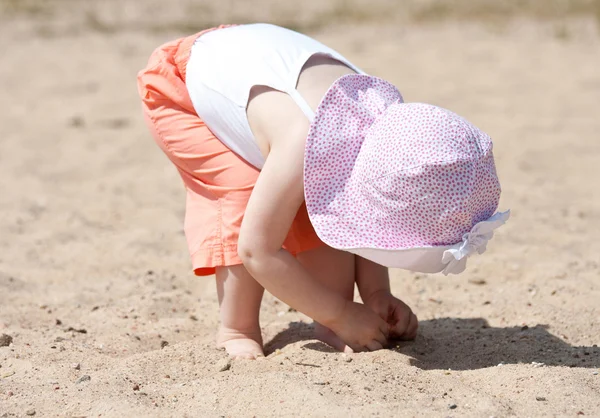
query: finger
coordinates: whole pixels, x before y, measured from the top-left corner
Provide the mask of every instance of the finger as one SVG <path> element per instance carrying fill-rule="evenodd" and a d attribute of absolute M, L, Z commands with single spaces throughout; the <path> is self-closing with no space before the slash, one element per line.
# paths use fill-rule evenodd
<path fill-rule="evenodd" d="M 335 349 L 339 351 L 344 352 L 348 347 L 344 341 L 331 331 L 327 338 L 325 342 L 331 346 Z"/>
<path fill-rule="evenodd" d="M 386 347 L 388 344 L 388 337 L 386 333 L 382 332 L 380 332 L 375 338 L 376 341 L 380 343 L 383 347 Z"/>
<path fill-rule="evenodd" d="M 366 346 L 369 351 L 374 351 L 383 349 L 383 345 L 378 341 L 376 340 L 374 340 L 369 343 Z"/>
<path fill-rule="evenodd" d="M 381 332 L 383 338 L 387 341 L 387 340 L 390 336 L 390 334 L 391 326 L 386 322 L 382 322 L 379 327 L 379 331 Z"/>
<path fill-rule="evenodd" d="M 409 337 L 413 340 L 416 336 L 418 331 L 419 323 L 417 316 L 413 313 L 411 316 L 410 330 Z"/>
<path fill-rule="evenodd" d="M 412 313 L 411 312 L 409 325 L 404 333 L 401 337 L 402 340 L 411 340 L 415 338 L 417 333 L 418 327 L 418 320 L 416 316 Z"/>
<path fill-rule="evenodd" d="M 392 328 L 392 334 L 396 337 L 400 337 L 404 335 L 410 323 L 412 312 L 409 307 L 408 309 L 396 309 L 394 313 L 394 317 L 396 322 Z"/>
<path fill-rule="evenodd" d="M 387 306 L 381 305 L 377 307 L 376 308 L 375 312 L 382 320 L 387 322 L 388 318 L 390 313 Z"/>

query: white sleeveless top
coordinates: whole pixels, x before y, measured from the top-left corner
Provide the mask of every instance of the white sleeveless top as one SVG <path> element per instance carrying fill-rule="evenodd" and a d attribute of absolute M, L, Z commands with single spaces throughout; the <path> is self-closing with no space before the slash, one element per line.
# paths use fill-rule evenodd
<path fill-rule="evenodd" d="M 296 90 L 297 81 L 301 70 L 310 57 L 316 54 L 325 54 L 343 63 L 360 74 L 365 74 L 336 51 L 309 37 L 291 30 L 269 24 L 252 24 L 231 27 L 209 32 L 199 37 L 193 45 L 187 67 L 186 85 L 195 111 L 217 138 L 233 151 L 255 167 L 261 169 L 265 162 L 248 122 L 246 110 L 251 88 L 256 85 L 263 85 L 289 94 L 312 122 L 315 113 Z"/>

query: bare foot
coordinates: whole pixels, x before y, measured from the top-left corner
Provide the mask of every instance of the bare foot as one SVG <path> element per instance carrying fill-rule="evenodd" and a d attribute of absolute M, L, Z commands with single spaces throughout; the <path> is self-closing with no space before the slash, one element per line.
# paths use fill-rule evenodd
<path fill-rule="evenodd" d="M 217 336 L 217 347 L 225 349 L 231 358 L 255 359 L 264 356 L 262 345 L 262 336 L 260 330 L 247 332 L 220 327 Z"/>
<path fill-rule="evenodd" d="M 328 328 L 324 326 L 319 323 L 315 322 L 315 338 L 316 338 L 324 343 L 329 345 L 335 349 L 342 352 L 349 353 L 353 353 L 353 350 L 349 347 L 332 331 Z"/>

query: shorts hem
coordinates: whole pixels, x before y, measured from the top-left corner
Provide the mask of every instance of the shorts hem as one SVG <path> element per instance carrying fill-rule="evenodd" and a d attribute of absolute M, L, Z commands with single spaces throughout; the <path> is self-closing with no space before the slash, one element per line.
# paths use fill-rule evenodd
<path fill-rule="evenodd" d="M 210 248 L 201 249 L 192 254 L 192 264 L 195 276 L 207 276 L 214 275 L 217 267 L 228 267 L 243 264 L 243 263 L 237 252 L 237 245 L 233 245 L 209 247 Z M 303 246 L 293 251 L 288 249 L 293 256 L 303 252 L 326 246 L 327 245 L 318 239 L 307 243 Z"/>

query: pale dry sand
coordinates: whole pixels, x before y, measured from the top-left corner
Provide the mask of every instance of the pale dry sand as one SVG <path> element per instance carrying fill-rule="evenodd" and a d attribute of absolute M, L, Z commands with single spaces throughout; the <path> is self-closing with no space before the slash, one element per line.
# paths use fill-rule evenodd
<path fill-rule="evenodd" d="M 418 339 L 389 350 L 344 357 L 310 338 L 310 320 L 268 296 L 261 311 L 268 357 L 261 361 L 235 361 L 228 371 L 218 371 L 225 354 L 212 346 L 218 311 L 213 279 L 192 276 L 182 230 L 183 192 L 176 172 L 151 139 L 142 121 L 134 77 L 155 46 L 180 34 L 174 31 L 74 29 L 71 34 L 66 17 L 57 31 L 18 15 L 0 24 L 0 179 L 0 333 L 13 336 L 12 346 L 0 347 L 0 416 L 105 416 L 576 416 L 600 416 L 600 194 L 598 190 L 600 155 L 600 40 L 591 22 L 580 20 L 556 24 L 520 22 L 486 28 L 462 22 L 419 27 L 400 24 L 338 26 L 316 30 L 312 35 L 336 48 L 366 70 L 395 82 L 408 101 L 424 101 L 444 106 L 466 116 L 494 137 L 498 169 L 504 190 L 501 206 L 512 210 L 513 217 L 490 244 L 488 254 L 471 260 L 467 273 L 457 277 L 429 276 L 393 271 L 393 290 L 411 305 L 422 321 Z"/>

